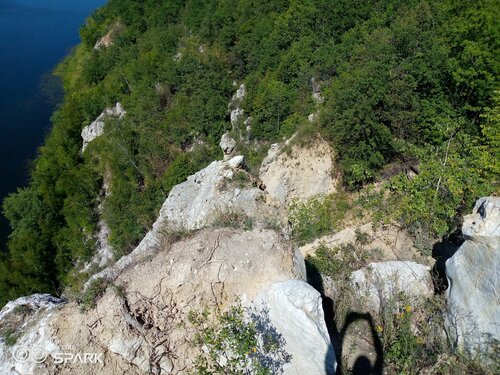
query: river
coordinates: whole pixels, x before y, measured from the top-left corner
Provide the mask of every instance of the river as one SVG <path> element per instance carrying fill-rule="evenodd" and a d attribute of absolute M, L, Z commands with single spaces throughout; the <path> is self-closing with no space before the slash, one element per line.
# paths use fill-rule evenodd
<path fill-rule="evenodd" d="M 26 185 L 28 181 L 30 163 L 35 158 L 37 150 L 50 130 L 50 117 L 62 97 L 60 87 L 49 73 L 71 50 L 79 41 L 79 30 L 85 19 L 97 8 L 105 4 L 106 0 L 0 0 L 0 200 L 18 188 Z M 4 249 L 9 230 L 7 220 L 0 214 L 0 249 Z"/>

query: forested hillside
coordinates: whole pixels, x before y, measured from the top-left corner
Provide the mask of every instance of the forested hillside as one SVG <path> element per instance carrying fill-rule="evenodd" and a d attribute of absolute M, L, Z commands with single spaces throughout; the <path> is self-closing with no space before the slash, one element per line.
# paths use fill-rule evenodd
<path fill-rule="evenodd" d="M 374 212 L 381 211 L 414 233 L 437 239 L 457 229 L 462 214 L 469 211 L 477 198 L 495 192 L 500 171 L 499 76 L 499 1 L 332 0 L 112 0 L 92 15 L 81 30 L 82 43 L 55 69 L 64 81 L 65 101 L 52 117 L 53 128 L 32 167 L 30 185 L 7 197 L 2 208 L 12 227 L 7 254 L 2 254 L 0 269 L 0 306 L 15 297 L 41 291 L 57 293 L 79 281 L 78 268 L 94 255 L 99 197 L 105 175 L 112 191 L 104 203 L 103 214 L 111 230 L 110 240 L 117 258 L 130 252 L 151 226 L 171 188 L 213 160 L 223 157 L 217 145 L 224 131 L 239 131 L 231 126 L 227 104 L 240 83 L 245 83 L 247 93 L 241 106 L 252 119 L 250 141 L 242 150 L 250 167 L 258 165 L 270 144 L 289 136 L 319 131 L 335 148 L 345 191 L 358 191 L 376 181 L 383 181 L 387 190 L 373 205 Z M 106 121 L 106 133 L 81 153 L 81 129 L 119 101 L 128 113 L 121 121 Z M 319 85 L 325 102 L 316 104 L 311 97 L 312 79 Z M 94 48 L 97 41 L 111 31 L 113 42 L 108 48 Z M 317 110 L 319 115 L 312 124 L 307 116 Z M 401 171 L 414 170 L 413 179 Z"/>

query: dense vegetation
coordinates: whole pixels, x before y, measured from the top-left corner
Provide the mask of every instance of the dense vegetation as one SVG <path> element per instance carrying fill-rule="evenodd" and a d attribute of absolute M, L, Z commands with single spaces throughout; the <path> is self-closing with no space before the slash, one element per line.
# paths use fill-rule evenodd
<path fill-rule="evenodd" d="M 112 0 L 92 15 L 81 31 L 82 44 L 56 69 L 64 82 L 66 98 L 53 117 L 53 129 L 33 166 L 30 185 L 5 199 L 3 208 L 12 228 L 8 254 L 2 254 L 0 265 L 0 305 L 17 296 L 39 291 L 58 293 L 66 286 L 78 283 L 78 268 L 92 257 L 95 246 L 95 232 L 104 179 L 112 191 L 104 202 L 103 214 L 111 229 L 111 242 L 118 257 L 131 251 L 153 222 L 159 208 L 172 186 L 220 155 L 216 146 L 222 133 L 231 129 L 227 105 L 235 88 L 231 82 L 245 82 L 248 93 L 243 102 L 244 112 L 253 118 L 251 138 L 256 146 L 288 136 L 307 126 L 307 115 L 319 109 L 320 117 L 314 125 L 335 147 L 346 190 L 354 190 L 383 177 L 392 177 L 388 184 L 396 219 L 408 227 L 440 237 L 454 229 L 462 213 L 469 210 L 476 197 L 491 193 L 500 170 L 498 93 L 499 0 L 468 1 L 392 0 L 369 1 L 355 0 L 168 0 Z M 122 120 L 106 122 L 106 135 L 92 142 L 82 156 L 80 130 L 119 100 L 128 113 Z M 320 83 L 325 101 L 318 105 L 311 97 L 311 78 Z M 113 46 L 94 50 L 95 43 L 112 29 Z M 419 172 L 412 180 L 399 171 L 410 168 Z M 247 151 L 255 157 L 256 151 L 249 147 Z"/>

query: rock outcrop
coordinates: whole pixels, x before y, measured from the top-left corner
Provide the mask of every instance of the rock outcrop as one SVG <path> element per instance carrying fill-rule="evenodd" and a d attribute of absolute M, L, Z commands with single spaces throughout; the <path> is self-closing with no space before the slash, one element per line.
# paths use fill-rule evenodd
<path fill-rule="evenodd" d="M 17 325 L 18 339 L 13 346 L 1 346 L 2 374 L 41 374 L 52 373 L 76 375 L 89 373 L 104 374 L 128 373 L 184 374 L 193 369 L 199 348 L 193 346 L 195 331 L 188 318 L 190 310 L 202 311 L 207 306 L 213 309 L 225 309 L 237 299 L 242 303 L 249 319 L 257 319 L 259 330 L 269 329 L 281 338 L 283 358 L 273 361 L 274 372 L 294 375 L 311 374 L 334 374 L 336 366 L 335 356 L 325 324 L 320 294 L 307 283 L 304 259 L 299 250 L 288 239 L 286 206 L 267 192 L 255 187 L 247 173 L 242 168 L 244 156 L 236 156 L 226 160 L 216 161 L 173 188 L 161 209 L 157 221 L 132 253 L 119 259 L 116 263 L 91 277 L 83 289 L 86 296 L 96 303 L 83 312 L 76 301 L 61 306 L 58 302 L 31 315 L 29 324 Z M 0 324 L 12 324 L 13 307 L 8 304 L 8 314 L 1 315 Z M 93 363 L 73 359 L 77 353 L 92 353 Z M 241 219 L 247 230 L 229 228 Z M 27 349 L 27 357 L 19 361 L 18 352 Z M 62 363 L 58 360 L 69 353 L 71 361 Z"/>
<path fill-rule="evenodd" d="M 126 112 L 120 103 L 117 103 L 115 107 L 110 108 L 106 108 L 98 117 L 93 123 L 83 128 L 81 135 L 83 140 L 82 151 L 83 153 L 90 142 L 104 133 L 104 126 L 106 118 L 111 117 L 117 117 L 120 119 L 125 116 Z"/>
<path fill-rule="evenodd" d="M 227 133 L 225 133 L 221 138 L 219 145 L 223 152 L 225 156 L 228 156 L 232 154 L 236 146 L 236 141 Z"/>
<path fill-rule="evenodd" d="M 99 39 L 96 43 L 93 49 L 97 51 L 108 48 L 112 46 L 117 35 L 122 31 L 123 27 L 123 25 L 119 23 L 116 23 L 106 35 Z"/>
<path fill-rule="evenodd" d="M 243 162 L 243 156 L 236 156 L 227 161 L 214 161 L 206 168 L 189 177 L 185 182 L 174 187 L 171 191 L 160 212 L 160 219 L 170 227 L 180 230 L 194 230 L 213 224 L 226 213 L 230 213 L 247 216 L 254 224 L 263 226 L 271 221 L 276 221 L 282 228 L 286 219 L 286 211 L 278 202 L 274 202 L 269 195 L 257 188 L 239 188 L 230 184 L 237 170 Z"/>
<path fill-rule="evenodd" d="M 336 180 L 333 175 L 334 170 L 333 151 L 326 141 L 319 139 L 310 147 L 303 147 L 286 142 L 282 145 L 276 144 L 272 145 L 260 168 L 259 177 L 269 194 L 283 203 L 289 203 L 293 198 L 306 199 L 316 195 L 325 195 L 335 191 Z M 292 148 L 290 153 L 285 152 L 286 145 Z"/>
<path fill-rule="evenodd" d="M 239 297 L 247 306 L 266 309 L 261 319 L 266 319 L 284 339 L 284 350 L 292 357 L 278 365 L 284 374 L 321 374 L 334 373 L 335 359 L 324 321 L 319 293 L 305 282 L 305 268 L 301 254 L 279 235 L 269 230 L 246 231 L 227 229 L 206 229 L 172 244 L 165 243 L 156 254 L 125 269 L 113 282 L 114 287 L 108 287 L 94 309 L 83 313 L 73 301 L 56 312 L 38 318 L 38 323 L 23 329 L 21 339 L 34 336 L 43 331 L 45 361 L 41 364 L 29 362 L 34 374 L 56 373 L 63 374 L 112 374 L 121 373 L 140 374 L 153 372 L 175 374 L 188 373 L 196 357 L 196 350 L 190 343 L 194 334 L 187 321 L 187 314 L 192 310 L 201 311 L 204 306 L 226 306 Z M 103 363 L 67 363 L 63 366 L 54 361 L 62 350 L 77 353 L 96 353 L 103 359 Z M 17 349 L 16 345 L 4 351 L 4 374 L 10 374 L 16 365 L 13 356 Z M 41 344 L 39 340 L 31 340 L 35 344 Z"/>
<path fill-rule="evenodd" d="M 447 298 L 450 310 L 447 320 L 447 331 L 452 340 L 458 345 L 472 352 L 476 349 L 483 349 L 500 340 L 500 298 L 498 292 L 500 288 L 500 197 L 486 197 L 478 200 L 471 215 L 465 216 L 462 231 L 466 240 L 453 256 L 446 263 L 446 273 L 449 283 Z"/>
<path fill-rule="evenodd" d="M 28 297 L 22 297 L 8 303 L 0 312 L 0 357 L 0 374 L 5 375 L 16 374 L 33 374 L 39 365 L 37 362 L 43 362 L 47 351 L 58 349 L 47 329 L 47 323 L 66 302 L 46 294 L 36 294 Z M 15 343 L 7 343 L 5 337 L 9 335 L 14 338 Z"/>
<path fill-rule="evenodd" d="M 370 310 L 378 312 L 381 307 L 397 297 L 401 293 L 412 299 L 419 299 L 423 297 L 429 297 L 433 295 L 433 285 L 430 273 L 430 267 L 409 261 L 389 261 L 387 262 L 371 263 L 366 267 L 356 271 L 351 274 L 351 282 L 356 294 Z"/>
<path fill-rule="evenodd" d="M 274 283 L 264 292 L 258 298 L 264 305 L 268 307 L 270 320 L 279 332 L 286 332 L 286 349 L 294 360 L 285 366 L 286 373 L 307 374 L 334 374 L 336 369 L 336 358 L 328 334 L 324 326 L 324 316 L 321 296 L 317 293 L 311 293 L 311 286 L 302 280 L 291 280 L 284 282 Z"/>
<path fill-rule="evenodd" d="M 233 128 L 237 125 L 238 121 L 244 117 L 244 111 L 241 107 L 241 103 L 244 98 L 246 94 L 246 89 L 244 84 L 241 84 L 238 89 L 233 96 L 229 105 L 230 108 L 233 108 L 230 113 L 230 121 Z"/>

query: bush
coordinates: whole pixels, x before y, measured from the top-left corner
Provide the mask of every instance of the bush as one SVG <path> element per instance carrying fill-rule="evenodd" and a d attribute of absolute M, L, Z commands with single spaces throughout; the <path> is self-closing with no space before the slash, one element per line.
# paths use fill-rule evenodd
<path fill-rule="evenodd" d="M 311 241 L 323 235 L 334 233 L 339 227 L 349 207 L 346 195 L 340 193 L 336 193 L 323 198 L 319 197 L 311 198 L 305 201 L 298 200 L 294 200 L 290 203 L 289 210 L 289 219 L 292 224 L 293 239 L 302 245 Z"/>
<path fill-rule="evenodd" d="M 80 297 L 80 301 L 83 310 L 89 310 L 95 308 L 99 299 L 103 296 L 106 291 L 107 287 L 109 286 L 109 282 L 105 279 L 101 278 L 97 278 L 92 280 L 89 285 L 83 293 L 84 294 Z"/>
<path fill-rule="evenodd" d="M 217 305 L 215 312 L 211 312 L 212 308 L 205 308 L 202 312 L 190 311 L 188 320 L 197 332 L 193 344 L 199 349 L 199 353 L 195 360 L 195 374 L 247 374 L 264 375 L 281 373 L 284 364 L 290 362 L 291 357 L 284 349 L 285 341 L 270 323 L 265 311 L 256 313 L 245 308 L 238 302 L 225 311 L 220 311 Z"/>

